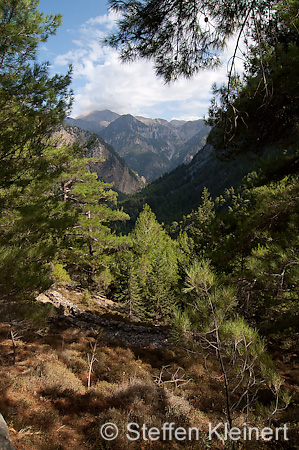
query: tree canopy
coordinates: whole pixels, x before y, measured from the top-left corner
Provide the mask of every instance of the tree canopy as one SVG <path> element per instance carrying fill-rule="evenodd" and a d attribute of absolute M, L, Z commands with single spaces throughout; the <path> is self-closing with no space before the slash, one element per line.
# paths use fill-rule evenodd
<path fill-rule="evenodd" d="M 162 76 L 167 83 L 182 76 L 190 77 L 202 69 L 216 67 L 220 62 L 220 54 L 231 37 L 246 32 L 246 36 L 258 39 L 261 25 L 265 33 L 274 33 L 275 11 L 278 4 L 277 0 L 233 1 L 228 2 L 224 0 L 162 0 L 144 0 L 140 1 L 130 0 L 110 0 L 109 3 L 112 9 L 120 14 L 117 32 L 109 36 L 106 41 L 110 45 L 120 50 L 121 60 L 128 61 L 138 58 L 144 58 L 153 60 L 157 75 Z"/>
<path fill-rule="evenodd" d="M 45 138 L 51 134 L 53 129 L 64 117 L 71 105 L 70 78 L 70 71 L 65 75 L 48 76 L 48 64 L 36 64 L 37 47 L 39 43 L 46 41 L 50 34 L 54 34 L 61 21 L 61 16 L 44 16 L 38 9 L 38 1 L 18 1 L 10 0 L 0 2 L 0 133 L 1 137 L 0 154 L 1 186 L 8 185 L 18 178 L 20 172 L 24 172 L 42 152 Z"/>
<path fill-rule="evenodd" d="M 264 143 L 285 133 L 296 134 L 293 126 L 297 119 L 298 89 L 297 63 L 298 59 L 298 15 L 299 7 L 298 0 L 255 0 L 251 1 L 177 0 L 123 0 L 110 0 L 111 8 L 119 13 L 118 30 L 106 38 L 106 43 L 118 49 L 121 60 L 128 61 L 143 58 L 153 61 L 156 73 L 167 82 L 183 77 L 190 77 L 204 69 L 216 67 L 220 64 L 221 52 L 233 37 L 235 44 L 229 61 L 227 74 L 228 80 L 223 86 L 214 86 L 214 97 L 209 112 L 209 124 L 213 126 L 210 142 L 221 156 L 231 155 L 251 149 L 257 152 Z M 235 69 L 236 58 L 241 58 L 244 62 L 244 74 L 238 74 Z M 245 45 L 244 49 L 240 45 L 241 41 Z"/>
<path fill-rule="evenodd" d="M 116 200 L 117 194 L 111 190 L 111 186 L 97 180 L 97 176 L 89 172 L 89 159 L 85 158 L 86 148 L 79 144 L 64 146 L 53 137 L 72 105 L 71 69 L 64 75 L 49 76 L 48 63 L 41 64 L 37 62 L 38 45 L 55 32 L 61 21 L 61 16 L 45 16 L 38 10 L 38 0 L 9 0 L 0 2 L 0 209 L 0 293 L 4 299 L 14 297 L 27 299 L 36 291 L 44 289 L 51 284 L 51 269 L 60 257 L 60 262 L 71 265 L 73 261 L 92 278 L 99 266 L 108 266 L 107 259 L 110 253 L 118 249 L 119 243 L 111 231 L 110 222 L 127 218 L 125 214 L 110 207 Z"/>

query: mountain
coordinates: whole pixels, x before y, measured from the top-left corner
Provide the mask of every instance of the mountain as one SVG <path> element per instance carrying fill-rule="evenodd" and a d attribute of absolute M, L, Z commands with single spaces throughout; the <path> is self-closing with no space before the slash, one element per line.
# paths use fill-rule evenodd
<path fill-rule="evenodd" d="M 91 172 L 96 172 L 99 178 L 103 181 L 109 183 L 113 183 L 113 188 L 118 191 L 125 194 L 131 194 L 136 192 L 144 187 L 144 181 L 135 173 L 131 170 L 125 162 L 110 145 L 105 142 L 101 137 L 97 136 L 90 132 L 71 125 L 67 125 L 60 129 L 56 134 L 61 140 L 63 145 L 68 145 L 78 141 L 87 146 L 87 157 L 104 158 L 103 162 L 94 164 L 91 168 Z"/>
<path fill-rule="evenodd" d="M 99 123 L 103 122 L 103 124 L 104 128 L 108 124 L 117 119 L 120 115 L 109 110 L 105 110 L 101 111 L 93 111 L 85 113 L 84 113 L 76 118 L 79 119 L 84 120 L 90 122 Z"/>
<path fill-rule="evenodd" d="M 102 111 L 93 111 L 83 114 L 79 116 L 75 119 L 71 118 L 67 118 L 66 122 L 70 125 L 73 125 L 83 129 L 84 130 L 92 132 L 97 134 L 101 134 L 102 130 L 106 128 L 108 125 L 119 117 L 119 114 L 112 112 L 108 110 Z"/>
<path fill-rule="evenodd" d="M 204 144 L 210 129 L 202 119 L 191 121 L 187 121 L 173 120 L 169 122 L 163 119 L 154 119 L 137 116 L 135 117 L 129 114 L 125 115 L 119 115 L 110 111 L 107 110 L 103 111 L 93 111 L 79 116 L 75 119 L 69 118 L 68 123 L 98 134 L 107 142 L 112 145 L 115 149 L 125 160 L 130 167 L 149 182 L 170 171 L 182 163 L 190 162 L 193 157 Z"/>
<path fill-rule="evenodd" d="M 278 156 L 283 150 L 279 147 L 267 146 L 261 154 L 247 153 L 230 160 L 221 160 L 217 158 L 214 149 L 210 144 L 206 144 L 193 158 L 189 164 L 181 164 L 171 172 L 164 175 L 147 186 L 141 191 L 129 197 L 122 202 L 123 209 L 130 215 L 131 219 L 127 226 L 132 226 L 145 203 L 149 204 L 156 216 L 159 222 L 170 224 L 174 221 L 178 221 L 192 210 L 197 208 L 201 202 L 202 190 L 207 187 L 213 198 L 224 193 L 226 188 L 237 187 L 245 176 L 252 171 L 256 169 L 257 164 L 261 165 L 261 158 L 265 161 L 270 157 Z"/>

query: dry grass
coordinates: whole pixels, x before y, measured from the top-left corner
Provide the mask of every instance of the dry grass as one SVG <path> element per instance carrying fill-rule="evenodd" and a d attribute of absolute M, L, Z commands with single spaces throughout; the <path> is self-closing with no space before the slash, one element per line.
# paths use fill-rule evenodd
<path fill-rule="evenodd" d="M 139 450 L 143 449 L 162 450 L 190 449 L 198 450 L 228 448 L 217 442 L 208 442 L 207 437 L 209 422 L 217 423 L 224 420 L 225 401 L 219 381 L 212 379 L 200 358 L 189 358 L 185 352 L 176 349 L 160 350 L 136 348 L 132 349 L 121 347 L 105 341 L 95 333 L 77 329 L 53 330 L 42 337 L 31 330 L 18 334 L 23 337 L 17 342 L 16 362 L 13 366 L 12 346 L 7 325 L 0 324 L 0 411 L 7 420 L 15 447 L 19 450 L 102 450 L 106 449 L 121 450 Z M 200 431 L 200 440 L 191 442 L 159 441 L 143 441 L 129 442 L 126 437 L 126 425 L 131 422 L 161 428 L 164 422 L 174 422 L 177 427 L 197 427 Z M 293 422 L 298 408 L 298 385 L 299 375 L 298 364 L 292 362 L 292 367 L 280 366 L 281 370 L 292 384 L 295 397 L 291 410 L 286 410 L 280 417 L 281 422 Z M 107 422 L 113 422 L 120 427 L 119 437 L 111 443 L 103 440 L 100 433 L 101 426 Z M 96 357 L 91 378 L 91 387 L 87 389 L 88 369 L 88 354 L 97 339 Z M 182 385 L 170 382 L 174 373 L 190 381 Z M 260 443 L 237 448 L 259 449 L 269 448 Z M 295 426 L 290 434 L 295 444 L 299 439 Z M 278 450 L 295 450 L 297 444 L 287 447 L 274 446 Z M 164 366 L 168 366 L 159 383 L 156 382 Z M 209 368 L 212 375 L 216 373 L 212 361 Z"/>

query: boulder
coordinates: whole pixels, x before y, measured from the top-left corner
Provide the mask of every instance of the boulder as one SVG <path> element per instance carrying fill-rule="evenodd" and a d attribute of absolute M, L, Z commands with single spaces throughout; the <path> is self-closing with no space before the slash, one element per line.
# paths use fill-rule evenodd
<path fill-rule="evenodd" d="M 16 450 L 10 441 L 10 439 L 8 427 L 1 413 L 0 414 L 0 450 Z"/>

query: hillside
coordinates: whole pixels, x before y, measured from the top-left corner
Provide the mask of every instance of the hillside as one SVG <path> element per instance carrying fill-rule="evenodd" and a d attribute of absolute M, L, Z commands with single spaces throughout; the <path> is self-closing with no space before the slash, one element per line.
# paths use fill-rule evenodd
<path fill-rule="evenodd" d="M 158 220 L 169 225 L 173 220 L 177 221 L 181 219 L 184 214 L 188 214 L 192 209 L 196 209 L 200 203 L 203 190 L 206 186 L 213 197 L 221 194 L 226 188 L 232 187 L 237 187 L 243 177 L 253 170 L 256 164 L 259 160 L 259 156 L 252 154 L 246 154 L 232 160 L 224 161 L 218 159 L 211 145 L 206 144 L 193 158 L 189 164 L 182 164 L 169 173 L 152 182 L 141 191 L 123 200 L 122 205 L 132 218 L 131 223 L 133 224 L 144 203 L 148 203 L 156 214 Z"/>
<path fill-rule="evenodd" d="M 223 443 L 216 435 L 209 441 L 209 424 L 222 423 L 225 401 L 215 361 L 199 355 L 191 359 L 185 349 L 174 347 L 165 328 L 127 322 L 121 315 L 118 305 L 94 295 L 86 304 L 82 291 L 60 289 L 47 292 L 43 296 L 50 303 L 49 297 L 56 298 L 56 306 L 48 307 L 47 315 L 51 317 L 49 324 L 41 323 L 39 329 L 34 329 L 29 322 L 14 320 L 12 326 L 0 321 L 1 399 L 1 411 L 8 424 L 10 437 L 17 450 L 50 450 L 57 449 L 70 450 L 77 448 L 88 450 L 103 448 L 121 450 L 126 439 L 125 427 L 132 422 L 162 429 L 163 423 L 175 422 L 175 427 L 196 427 L 199 432 L 199 438 L 194 433 L 191 441 L 184 442 L 184 448 L 205 450 L 211 441 L 215 450 L 223 449 Z M 280 422 L 289 422 L 292 414 L 296 414 L 297 391 L 299 368 L 298 361 L 293 358 L 292 351 L 283 349 L 278 352 L 274 346 L 271 351 L 275 360 L 275 366 L 285 378 L 287 387 L 294 397 L 292 411 L 280 411 Z M 119 435 L 113 442 L 113 447 L 109 446 L 101 433 L 101 426 L 110 421 L 119 427 Z M 289 446 L 281 438 L 274 446 L 279 450 L 296 448 L 298 430 L 290 425 L 288 432 Z M 241 449 L 269 449 L 273 447 L 244 441 Z M 134 442 L 130 442 L 128 448 L 135 450 L 146 448 L 146 440 L 141 438 Z M 182 447 L 168 438 L 163 444 L 163 449 L 178 450 Z M 160 450 L 161 440 L 151 442 L 150 448 Z M 14 349 L 10 337 L 11 329 L 17 337 Z M 95 357 L 90 373 L 90 363 L 93 353 Z M 86 318 L 94 318 L 94 324 Z"/>
<path fill-rule="evenodd" d="M 129 114 L 125 115 L 118 115 L 110 111 L 94 111 L 79 116 L 75 119 L 68 119 L 68 123 L 78 126 L 82 128 L 96 133 L 103 137 L 105 141 L 112 145 L 116 150 L 125 160 L 128 165 L 141 176 L 144 176 L 147 181 L 152 181 L 167 172 L 173 169 L 180 164 L 190 162 L 195 154 L 204 144 L 210 128 L 205 124 L 204 120 L 188 121 L 173 121 L 169 122 L 163 119 L 152 119 L 139 116 L 135 117 Z"/>
<path fill-rule="evenodd" d="M 109 183 L 113 183 L 113 187 L 118 191 L 125 194 L 130 194 L 139 191 L 144 185 L 144 183 L 139 176 L 130 169 L 123 159 L 119 156 L 117 152 L 101 138 L 88 131 L 85 131 L 75 126 L 71 126 L 67 125 L 55 134 L 60 136 L 63 144 L 68 145 L 77 141 L 86 144 L 91 140 L 92 144 L 88 145 L 87 154 L 88 157 L 99 158 L 104 158 L 104 161 L 99 163 L 94 164 L 91 168 L 91 172 L 96 172 L 100 180 Z"/>

